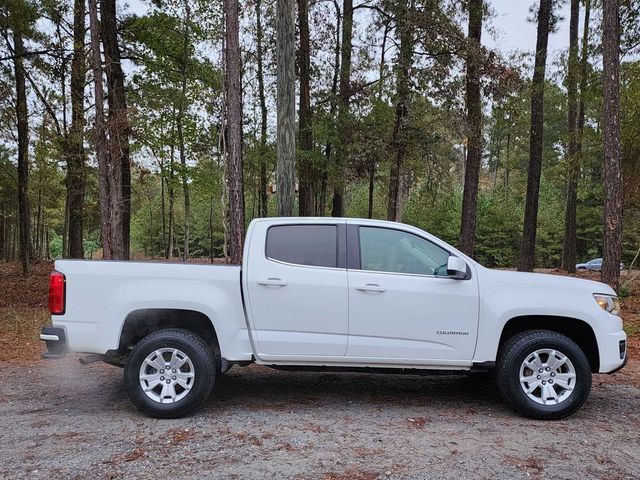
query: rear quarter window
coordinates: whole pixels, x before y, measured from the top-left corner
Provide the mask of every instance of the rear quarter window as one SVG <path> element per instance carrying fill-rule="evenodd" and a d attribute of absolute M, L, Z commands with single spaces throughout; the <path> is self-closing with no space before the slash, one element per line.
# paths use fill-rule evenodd
<path fill-rule="evenodd" d="M 266 256 L 271 259 L 299 265 L 330 267 L 337 267 L 338 252 L 337 231 L 337 225 L 276 225 L 269 228 L 267 232 L 266 245 Z"/>

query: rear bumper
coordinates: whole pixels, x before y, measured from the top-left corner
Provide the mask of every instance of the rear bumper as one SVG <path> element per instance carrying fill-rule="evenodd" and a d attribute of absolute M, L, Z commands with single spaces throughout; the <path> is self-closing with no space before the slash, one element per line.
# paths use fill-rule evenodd
<path fill-rule="evenodd" d="M 40 340 L 45 341 L 48 351 L 42 354 L 42 358 L 47 359 L 54 359 L 63 358 L 66 354 L 68 350 L 67 336 L 64 328 L 52 326 L 43 326 L 40 336 Z"/>

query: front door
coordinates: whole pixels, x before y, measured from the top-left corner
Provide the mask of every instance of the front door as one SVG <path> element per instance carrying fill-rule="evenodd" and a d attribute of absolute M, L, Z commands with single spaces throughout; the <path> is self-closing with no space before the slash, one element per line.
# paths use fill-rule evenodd
<path fill-rule="evenodd" d="M 347 357 L 360 358 L 364 357 L 399 362 L 403 359 L 414 360 L 419 363 L 445 364 L 471 360 L 474 353 L 478 322 L 478 289 L 476 279 L 455 280 L 447 277 L 446 267 L 449 251 L 420 236 L 398 229 L 359 225 L 357 232 L 360 259 L 355 265 L 351 261 L 348 273 L 349 293 L 349 341 Z"/>
<path fill-rule="evenodd" d="M 344 221 L 322 224 L 301 222 L 293 224 L 269 225 L 257 224 L 253 232 L 254 238 L 266 238 L 266 248 L 250 248 L 251 254 L 246 272 L 247 278 L 247 309 L 257 341 L 258 352 L 264 358 L 273 359 L 304 355 L 310 357 L 345 356 L 348 334 L 348 294 L 344 247 L 346 238 Z"/>

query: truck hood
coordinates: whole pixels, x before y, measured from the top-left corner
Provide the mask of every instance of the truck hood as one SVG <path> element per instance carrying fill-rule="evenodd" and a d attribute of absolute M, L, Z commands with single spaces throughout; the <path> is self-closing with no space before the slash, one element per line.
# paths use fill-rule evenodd
<path fill-rule="evenodd" d="M 583 291 L 591 294 L 598 293 L 612 295 L 616 295 L 615 291 L 608 285 L 600 282 L 567 276 L 536 273 L 521 272 L 506 270 L 490 269 L 482 267 L 478 272 L 481 279 L 490 284 L 497 286 L 503 285 L 511 288 L 516 287 L 528 289 L 534 291 L 549 290 L 549 293 L 557 293 L 564 290 Z"/>

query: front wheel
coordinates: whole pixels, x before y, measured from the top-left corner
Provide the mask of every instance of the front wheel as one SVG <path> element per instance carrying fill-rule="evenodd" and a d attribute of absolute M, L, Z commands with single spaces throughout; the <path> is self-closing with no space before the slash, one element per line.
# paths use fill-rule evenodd
<path fill-rule="evenodd" d="M 213 352 L 202 338 L 190 331 L 178 329 L 166 329 L 154 332 L 143 338 L 131 351 L 124 368 L 124 382 L 131 401 L 143 412 L 153 417 L 162 418 L 177 418 L 188 414 L 197 408 L 209 395 L 214 383 L 216 368 Z"/>
<path fill-rule="evenodd" d="M 529 418 L 550 420 L 563 418 L 577 411 L 585 402 L 590 392 L 592 376 L 589 362 L 581 348 L 571 339 L 557 332 L 542 330 L 533 330 L 520 333 L 510 338 L 503 346 L 500 351 L 496 368 L 498 388 L 505 400 L 521 413 Z"/>

